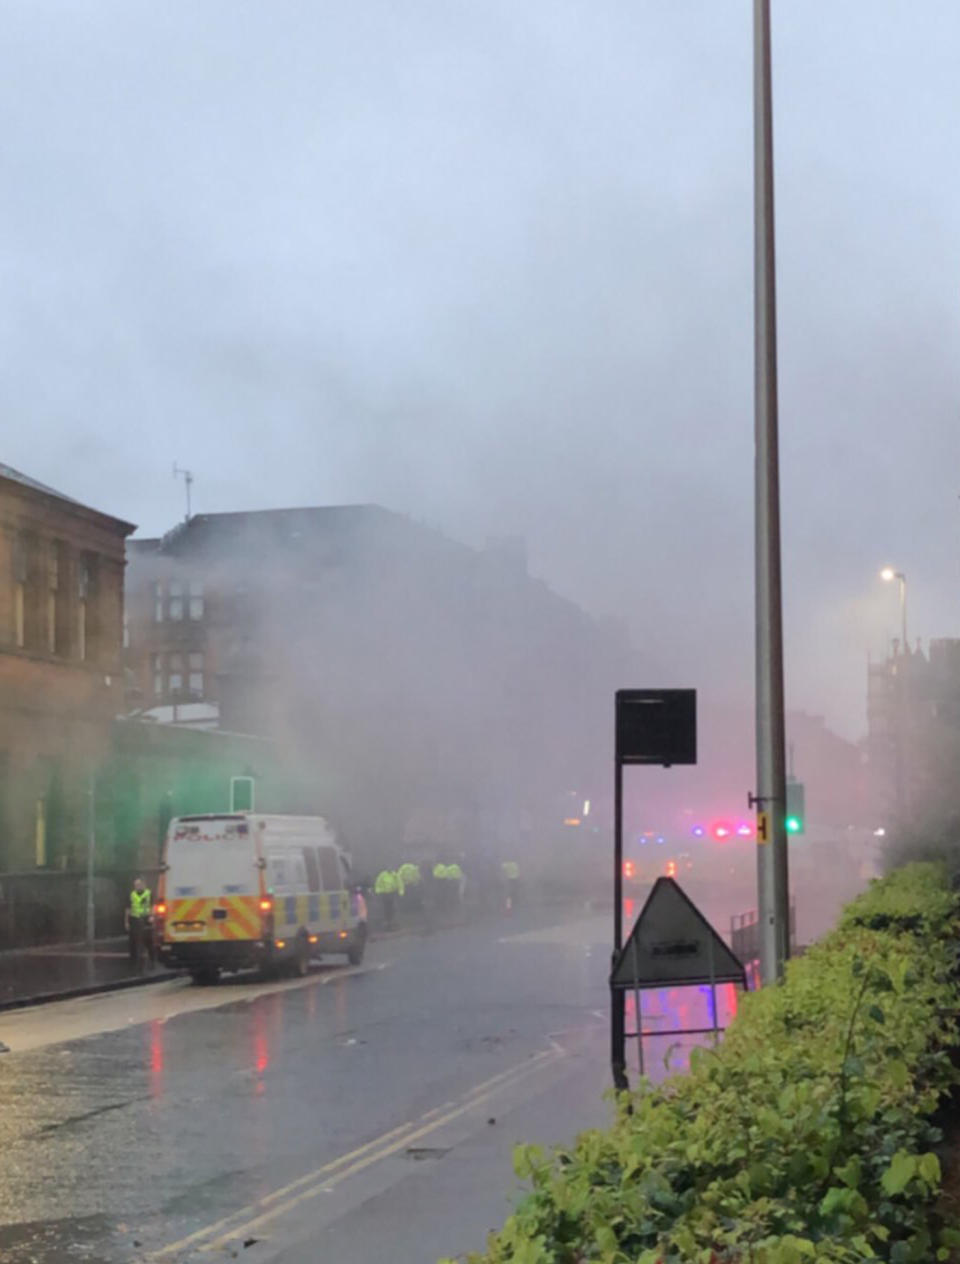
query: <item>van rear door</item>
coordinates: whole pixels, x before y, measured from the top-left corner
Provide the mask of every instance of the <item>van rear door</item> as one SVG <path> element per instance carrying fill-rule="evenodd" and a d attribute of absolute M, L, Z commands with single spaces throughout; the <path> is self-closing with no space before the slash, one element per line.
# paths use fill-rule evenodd
<path fill-rule="evenodd" d="M 179 818 L 171 823 L 167 849 L 166 896 L 167 910 L 164 937 L 167 942 L 215 942 L 259 939 L 261 935 L 259 904 L 259 874 L 252 830 L 245 817 L 208 818 Z"/>

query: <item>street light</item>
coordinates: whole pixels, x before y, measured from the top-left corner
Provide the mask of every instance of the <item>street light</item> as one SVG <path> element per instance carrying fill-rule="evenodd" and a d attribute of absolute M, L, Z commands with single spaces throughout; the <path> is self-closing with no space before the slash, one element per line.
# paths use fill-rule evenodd
<path fill-rule="evenodd" d="M 907 654 L 907 625 L 906 602 L 906 576 L 902 571 L 898 571 L 888 565 L 879 572 L 882 580 L 889 583 L 897 580 L 899 584 L 899 593 L 901 617 L 903 653 Z"/>

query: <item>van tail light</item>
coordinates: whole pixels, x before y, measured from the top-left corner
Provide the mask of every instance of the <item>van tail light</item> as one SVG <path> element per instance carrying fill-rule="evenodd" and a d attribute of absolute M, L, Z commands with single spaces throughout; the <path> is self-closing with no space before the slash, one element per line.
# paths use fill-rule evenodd
<path fill-rule="evenodd" d="M 274 904 L 272 899 L 268 897 L 260 898 L 259 907 L 261 919 L 261 930 L 262 938 L 266 940 L 271 939 L 274 933 Z"/>
<path fill-rule="evenodd" d="M 165 902 L 158 902 L 155 906 L 155 915 L 162 918 L 165 917 L 167 910 Z"/>

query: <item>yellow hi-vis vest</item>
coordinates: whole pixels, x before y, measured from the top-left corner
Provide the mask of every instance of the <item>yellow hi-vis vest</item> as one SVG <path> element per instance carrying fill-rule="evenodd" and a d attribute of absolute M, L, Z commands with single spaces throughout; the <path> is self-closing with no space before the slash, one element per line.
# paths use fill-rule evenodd
<path fill-rule="evenodd" d="M 150 890 L 145 888 L 141 893 L 133 889 L 130 894 L 130 915 L 134 918 L 143 918 L 149 916 L 151 905 L 151 894 Z"/>

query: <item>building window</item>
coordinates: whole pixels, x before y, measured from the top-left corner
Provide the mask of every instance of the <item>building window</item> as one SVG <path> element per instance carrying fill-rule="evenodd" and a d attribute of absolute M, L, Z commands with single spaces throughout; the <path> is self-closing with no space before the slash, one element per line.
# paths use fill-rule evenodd
<path fill-rule="evenodd" d="M 169 677 L 169 689 L 171 693 L 178 693 L 182 688 L 183 679 L 182 674 L 178 672 L 174 673 L 172 672 Z"/>
<path fill-rule="evenodd" d="M 157 582 L 154 587 L 154 617 L 156 623 L 162 623 L 164 618 L 164 588 L 162 583 Z"/>
<path fill-rule="evenodd" d="M 45 617 L 46 621 L 46 640 L 49 653 L 54 654 L 58 652 L 58 595 L 60 587 L 60 544 L 51 541 L 48 545 L 47 560 L 47 581 Z"/>
<path fill-rule="evenodd" d="M 189 675 L 189 691 L 193 694 L 202 696 L 203 692 L 203 672 L 191 672 Z"/>
<path fill-rule="evenodd" d="M 184 616 L 183 585 L 181 581 L 171 581 L 169 585 L 169 593 L 168 616 L 171 621 L 182 621 Z"/>
<path fill-rule="evenodd" d="M 23 536 L 17 533 L 13 542 L 13 627 L 15 645 L 22 649 L 25 645 L 25 595 L 27 576 L 27 545 Z"/>
<path fill-rule="evenodd" d="M 86 660 L 88 649 L 88 601 L 90 593 L 90 569 L 88 560 L 85 555 L 79 561 L 77 573 L 77 594 L 78 598 L 77 613 L 77 655 L 81 661 Z"/>
<path fill-rule="evenodd" d="M 156 697 L 161 697 L 163 693 L 163 677 L 161 673 L 155 673 L 153 679 L 153 692 Z"/>
<path fill-rule="evenodd" d="M 194 621 L 202 620 L 204 616 L 204 586 L 202 581 L 190 581 L 189 588 L 189 618 Z"/>

